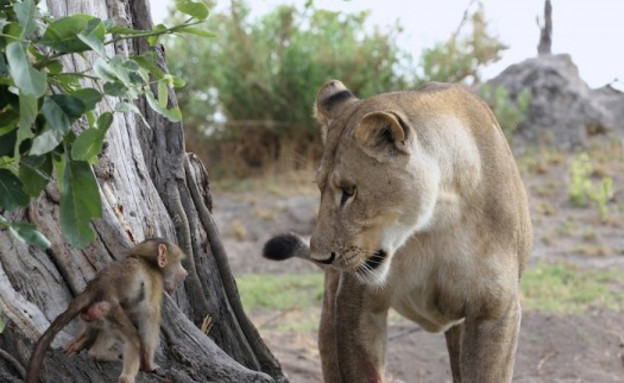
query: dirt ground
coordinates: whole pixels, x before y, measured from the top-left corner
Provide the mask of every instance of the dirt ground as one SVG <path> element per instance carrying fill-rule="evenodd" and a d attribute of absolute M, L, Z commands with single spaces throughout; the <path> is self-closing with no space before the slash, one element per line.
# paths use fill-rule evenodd
<path fill-rule="evenodd" d="M 610 176 L 614 181 L 614 194 L 609 203 L 609 216 L 601 219 L 594 207 L 580 208 L 572 206 L 568 197 L 569 183 L 568 171 L 573 154 L 543 148 L 527 151 L 518 157 L 518 164 L 529 192 L 534 230 L 534 248 L 531 264 L 550 259 L 575 263 L 589 269 L 624 270 L 624 194 L 621 187 L 624 183 L 624 157 L 621 144 L 612 140 L 595 144 L 588 150 L 595 165 L 592 177 Z M 624 382 L 624 315 L 598 306 L 581 314 L 567 315 L 552 313 L 524 312 L 513 382 L 533 383 L 584 382 L 598 383 Z M 303 261 L 271 262 L 261 258 L 260 253 L 263 243 L 274 234 L 289 231 L 309 235 L 314 224 L 318 200 L 310 172 L 309 181 L 297 181 L 298 187 L 290 187 L 288 182 L 253 187 L 245 191 L 213 191 L 215 217 L 218 222 L 235 276 L 252 273 L 269 274 L 318 272 L 316 267 Z M 386 360 L 388 382 L 452 382 L 443 334 L 427 334 L 410 321 L 397 319 L 390 322 Z M 283 312 L 267 310 L 250 310 L 249 314 L 293 383 L 322 383 L 322 377 L 315 331 L 285 331 L 275 324 L 280 322 L 319 319 L 320 307 L 311 307 L 305 311 Z"/>

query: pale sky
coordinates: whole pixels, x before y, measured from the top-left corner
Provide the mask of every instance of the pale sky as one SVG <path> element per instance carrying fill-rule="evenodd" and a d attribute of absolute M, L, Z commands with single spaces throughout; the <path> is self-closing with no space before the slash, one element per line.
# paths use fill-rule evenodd
<path fill-rule="evenodd" d="M 581 76 L 591 87 L 600 87 L 618 78 L 620 82 L 618 87 L 622 88 L 624 75 L 624 0 L 551 0 L 553 8 L 553 53 L 569 53 L 579 68 Z M 349 1 L 329 0 L 316 0 L 315 5 L 321 8 L 344 11 L 372 10 L 369 21 L 372 25 L 391 27 L 398 20 L 404 31 L 397 43 L 417 58 L 423 48 L 432 46 L 434 42 L 446 40 L 457 27 L 469 0 L 439 0 L 417 1 L 395 0 L 353 0 Z M 490 23 L 491 30 L 510 48 L 503 53 L 503 59 L 485 69 L 483 73 L 485 80 L 495 76 L 508 66 L 536 55 L 539 36 L 539 30 L 536 23 L 536 15 L 543 15 L 544 0 L 483 0 L 486 16 Z M 259 15 L 271 10 L 276 4 L 303 4 L 305 0 L 247 0 L 254 14 Z M 167 8 L 173 4 L 173 0 L 151 0 L 154 23 L 162 22 L 167 14 Z M 219 0 L 217 10 L 227 8 L 231 2 Z"/>

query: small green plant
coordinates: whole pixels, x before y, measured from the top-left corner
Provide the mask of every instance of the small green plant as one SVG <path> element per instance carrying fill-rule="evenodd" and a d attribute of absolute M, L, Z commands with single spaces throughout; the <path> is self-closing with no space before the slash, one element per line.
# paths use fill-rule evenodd
<path fill-rule="evenodd" d="M 587 153 L 582 153 L 571 160 L 569 171 L 569 182 L 570 180 L 569 194 L 570 202 L 577 207 L 585 207 L 589 204 L 588 193 L 591 188 L 591 182 L 590 177 L 593 169 L 591 162 Z"/>
<path fill-rule="evenodd" d="M 496 117 L 503 131 L 508 139 L 515 128 L 526 119 L 526 115 L 531 99 L 531 93 L 530 89 L 523 89 L 513 101 L 508 91 L 504 86 L 500 85 L 494 88 L 489 84 L 484 84 L 481 88 L 480 92 L 481 96 L 489 105 Z"/>
<path fill-rule="evenodd" d="M 172 27 L 159 24 L 151 30 L 136 30 L 88 15 L 76 14 L 57 19 L 41 14 L 35 0 L 0 0 L 0 209 L 11 212 L 26 205 L 38 196 L 56 172 L 60 197 L 60 220 L 63 233 L 68 243 L 78 248 L 86 246 L 95 236 L 89 224 L 91 219 L 101 217 L 102 209 L 97 182 L 91 168 L 98 160 L 106 133 L 113 122 L 114 113 L 97 108 L 101 102 L 113 102 L 115 112 L 140 113 L 134 102 L 143 95 L 152 109 L 172 121 L 180 121 L 181 113 L 178 107 L 169 105 L 169 88 L 184 86 L 184 81 L 167 73 L 160 68 L 154 54 L 135 55 L 128 57 L 116 54 L 106 47 L 127 39 L 146 38 L 150 45 L 157 44 L 162 35 L 184 33 L 206 36 L 209 32 L 196 28 L 208 15 L 206 4 L 189 0 L 181 0 L 176 3 L 177 10 L 185 14 L 186 20 Z M 32 224 L 15 222 L 0 216 L 0 227 L 6 227 L 17 239 L 47 249 L 51 244 Z M 66 68 L 61 57 L 75 53 L 86 58 L 90 67 L 79 73 Z"/>
<path fill-rule="evenodd" d="M 593 165 L 587 153 L 581 153 L 572 159 L 569 169 L 569 180 L 570 184 L 569 191 L 569 197 L 572 204 L 577 207 L 587 207 L 590 201 L 594 202 L 601 218 L 605 219 L 608 215 L 608 202 L 613 196 L 614 191 L 613 186 L 613 179 L 610 177 L 603 177 L 597 186 L 590 178 L 594 170 Z"/>
<path fill-rule="evenodd" d="M 551 312 L 568 314 L 581 313 L 586 311 L 592 307 L 600 307 L 619 311 L 624 309 L 624 277 L 621 272 L 604 270 L 588 270 L 566 263 L 559 263 L 541 262 L 534 267 L 527 269 L 524 274 L 521 287 L 524 300 L 524 308 L 529 311 Z"/>
<path fill-rule="evenodd" d="M 613 185 L 613 179 L 610 177 L 603 177 L 600 182 L 598 186 L 592 188 L 589 192 L 589 198 L 596 203 L 596 204 L 600 217 L 604 219 L 608 217 L 608 208 L 607 208 L 609 200 L 613 197 L 614 192 Z"/>
<path fill-rule="evenodd" d="M 266 309 L 287 310 L 306 308 L 316 304 L 320 304 L 323 296 L 323 275 L 319 273 L 304 274 L 264 275 L 247 274 L 237 278 L 237 283 L 243 305 L 247 310 L 262 308 Z"/>

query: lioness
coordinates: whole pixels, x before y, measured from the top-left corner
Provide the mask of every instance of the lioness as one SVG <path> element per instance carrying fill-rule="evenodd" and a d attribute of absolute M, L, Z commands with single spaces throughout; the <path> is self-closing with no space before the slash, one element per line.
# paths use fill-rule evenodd
<path fill-rule="evenodd" d="M 357 99 L 340 81 L 329 81 L 317 94 L 315 113 L 323 128 L 324 152 L 316 179 L 321 195 L 319 216 L 308 247 L 301 239 L 293 235 L 276 236 L 265 245 L 264 255 L 277 260 L 299 255 L 325 265 L 325 290 L 319 334 L 319 345 L 325 383 L 383 382 L 388 309 L 392 308 L 430 332 L 445 332 L 454 383 L 502 383 L 511 381 L 521 315 L 519 300 L 519 280 L 531 249 L 532 233 L 526 193 L 507 142 L 493 114 L 483 102 L 459 86 L 431 84 L 417 91 L 382 94 L 366 100 Z"/>

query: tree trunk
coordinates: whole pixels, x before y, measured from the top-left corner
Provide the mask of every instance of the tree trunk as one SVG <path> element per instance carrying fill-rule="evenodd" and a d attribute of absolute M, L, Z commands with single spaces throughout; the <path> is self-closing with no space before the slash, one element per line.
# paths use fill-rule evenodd
<path fill-rule="evenodd" d="M 544 25 L 540 27 L 540 40 L 538 46 L 538 54 L 539 56 L 551 54 L 552 36 L 552 6 L 550 0 L 546 0 L 544 10 Z"/>
<path fill-rule="evenodd" d="M 123 257 L 128 248 L 147 237 L 160 236 L 174 240 L 188 255 L 186 266 L 190 276 L 173 296 L 164 298 L 161 331 L 161 344 L 155 360 L 163 367 L 155 374 L 139 374 L 139 382 L 286 382 L 280 367 L 243 311 L 220 237 L 211 213 L 211 198 L 208 188 L 208 175 L 202 163 L 194 155 L 185 153 L 182 124 L 172 124 L 153 112 L 144 103 L 139 105 L 150 127 L 131 114 L 116 114 L 114 123 L 108 131 L 105 148 L 95 169 L 103 204 L 103 217 L 92 224 L 96 234 L 96 240 L 85 249 L 77 250 L 66 245 L 62 236 L 59 221 L 59 196 L 55 182 L 50 182 L 43 194 L 18 214 L 2 213 L 7 218 L 32 221 L 52 242 L 51 250 L 44 252 L 15 240 L 6 230 L 0 230 L 0 313 L 7 325 L 0 337 L 0 382 L 21 382 L 33 344 L 53 319 L 65 309 L 70 301 L 104 265 Z M 74 323 L 59 334 L 46 356 L 42 376 L 42 382 L 116 382 L 122 364 L 96 362 L 83 353 L 69 360 L 59 349 L 78 330 Z M 48 8 L 55 17 L 80 13 L 93 15 L 103 19 L 113 18 L 117 24 L 142 29 L 151 29 L 151 19 L 147 0 L 47 0 Z M 140 53 L 150 49 L 144 41 L 119 43 L 109 48 L 119 54 Z M 64 60 L 66 70 L 79 72 L 87 68 L 85 61 L 74 55 Z M 156 52 L 164 68 L 164 53 L 160 47 Z M 170 101 L 176 103 L 173 94 Z"/>

